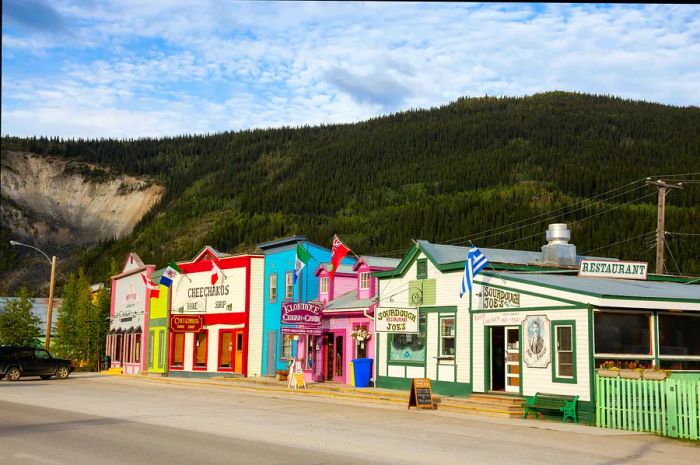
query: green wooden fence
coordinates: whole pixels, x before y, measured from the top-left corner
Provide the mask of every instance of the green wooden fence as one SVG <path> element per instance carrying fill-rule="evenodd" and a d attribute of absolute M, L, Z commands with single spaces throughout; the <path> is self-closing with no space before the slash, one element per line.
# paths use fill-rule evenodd
<path fill-rule="evenodd" d="M 662 435 L 696 440 L 700 439 L 700 380 L 670 378 L 663 381 L 637 380 L 596 376 L 596 425 L 600 427 L 657 433 Z"/>

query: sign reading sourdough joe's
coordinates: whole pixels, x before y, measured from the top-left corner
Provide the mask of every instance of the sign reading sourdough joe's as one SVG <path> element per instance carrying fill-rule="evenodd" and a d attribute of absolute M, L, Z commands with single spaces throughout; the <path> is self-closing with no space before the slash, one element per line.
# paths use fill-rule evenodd
<path fill-rule="evenodd" d="M 171 318 L 171 330 L 174 332 L 200 332 L 203 327 L 203 319 L 201 315 L 173 315 Z"/>
<path fill-rule="evenodd" d="M 591 260 L 585 259 L 581 261 L 578 275 L 584 277 L 615 278 L 624 279 L 647 280 L 647 273 L 648 263 L 644 262 L 619 261 L 605 260 Z"/>
<path fill-rule="evenodd" d="M 483 293 L 483 309 L 495 309 L 520 307 L 521 295 L 519 292 L 508 291 L 488 286 L 483 286 L 482 295 Z"/>
<path fill-rule="evenodd" d="M 406 333 L 418 333 L 418 308 L 412 308 L 378 308 L 376 312 L 375 321 L 375 332 Z"/>

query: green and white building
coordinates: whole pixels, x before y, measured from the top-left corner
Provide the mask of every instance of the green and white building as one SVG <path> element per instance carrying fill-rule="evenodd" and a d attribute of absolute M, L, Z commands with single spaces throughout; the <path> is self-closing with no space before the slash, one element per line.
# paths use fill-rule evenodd
<path fill-rule="evenodd" d="M 375 273 L 379 283 L 378 316 L 385 310 L 397 309 L 417 312 L 417 333 L 379 332 L 376 336 L 375 384 L 379 387 L 408 389 L 412 378 L 430 378 L 434 392 L 446 395 L 465 395 L 496 392 L 524 396 L 540 393 L 579 395 L 579 418 L 590 423 L 594 419 L 595 369 L 606 361 L 672 370 L 676 373 L 700 373 L 700 285 L 676 277 L 646 275 L 646 264 L 577 256 L 565 225 L 552 225 L 547 233 L 548 244 L 539 252 L 480 248 L 492 265 L 476 276 L 472 293 L 460 298 L 460 285 L 469 248 L 416 241 L 395 270 Z"/>

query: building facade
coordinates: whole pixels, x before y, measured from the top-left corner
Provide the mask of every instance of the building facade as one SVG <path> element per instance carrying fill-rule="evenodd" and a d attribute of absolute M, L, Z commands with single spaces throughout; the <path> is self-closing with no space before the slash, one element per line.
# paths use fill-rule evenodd
<path fill-rule="evenodd" d="M 415 312 L 418 322 L 418 333 L 378 333 L 376 338 L 377 386 L 408 389 L 411 378 L 431 378 L 434 391 L 445 394 L 500 393 L 527 396 L 543 393 L 578 395 L 578 418 L 591 424 L 595 419 L 595 370 L 606 362 L 628 367 L 669 369 L 679 374 L 700 369 L 700 343 L 695 335 L 700 334 L 700 285 L 681 283 L 679 279 L 663 276 L 645 276 L 638 279 L 580 276 L 582 257 L 573 255 L 573 265 L 556 263 L 547 259 L 548 250 L 537 252 L 481 249 L 493 266 L 477 275 L 472 291 L 460 298 L 460 287 L 469 248 L 431 244 L 426 241 L 418 241 L 394 271 L 378 273 L 380 300 L 376 315 L 388 310 Z M 615 268 L 624 269 L 624 263 L 614 259 L 591 259 L 585 261 L 615 264 Z"/>
<path fill-rule="evenodd" d="M 171 286 L 171 309 L 169 319 L 168 368 L 170 376 L 190 376 L 220 374 L 237 374 L 243 376 L 260 376 L 263 308 L 262 301 L 262 284 L 264 265 L 264 256 L 246 254 L 233 256 L 221 253 L 206 245 L 191 261 L 177 263 L 183 273 L 176 275 Z"/>
<path fill-rule="evenodd" d="M 263 251 L 265 258 L 264 287 L 264 318 L 262 344 L 262 374 L 266 376 L 274 376 L 277 371 L 288 370 L 290 362 L 296 359 L 304 359 L 304 366 L 309 367 L 309 360 L 307 360 L 305 347 L 314 341 L 300 334 L 282 334 L 281 314 L 283 302 L 307 302 L 318 299 L 318 281 L 313 274 L 321 262 L 329 262 L 331 254 L 330 250 L 307 241 L 304 236 L 292 236 L 286 238 L 259 244 L 258 248 Z M 301 271 L 296 286 L 293 282 L 297 244 L 301 245 L 311 254 L 311 258 Z M 346 257 L 342 264 L 353 264 L 354 260 Z M 309 373 L 311 369 L 304 368 Z"/>
<path fill-rule="evenodd" d="M 149 319 L 147 343 L 147 369 L 148 373 L 164 374 L 168 373 L 169 308 L 170 310 L 170 288 L 164 285 L 158 284 L 159 289 L 157 297 L 151 296 L 150 303 Z M 153 283 L 159 283 L 162 274 L 165 269 L 163 268 L 153 272 L 150 277 Z"/>
<path fill-rule="evenodd" d="M 121 368 L 122 372 L 128 374 L 135 374 L 147 370 L 146 355 L 147 341 L 145 336 L 148 332 L 150 302 L 149 293 L 144 279 L 152 273 L 154 266 L 144 264 L 135 252 L 131 252 L 125 259 L 121 273 L 111 278 L 112 288 L 110 312 L 110 328 L 106 342 L 106 353 L 110 358 L 111 368 Z"/>

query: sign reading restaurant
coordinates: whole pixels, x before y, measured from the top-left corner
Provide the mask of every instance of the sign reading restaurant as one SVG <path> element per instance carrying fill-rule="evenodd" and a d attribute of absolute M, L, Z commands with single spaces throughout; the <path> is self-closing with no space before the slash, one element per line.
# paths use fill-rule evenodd
<path fill-rule="evenodd" d="M 627 279 L 646 280 L 648 263 L 644 262 L 619 261 L 599 260 L 589 260 L 585 259 L 581 261 L 578 275 L 584 277 L 614 278 Z"/>
<path fill-rule="evenodd" d="M 375 332 L 406 333 L 418 333 L 418 308 L 378 308 L 375 317 Z"/>

